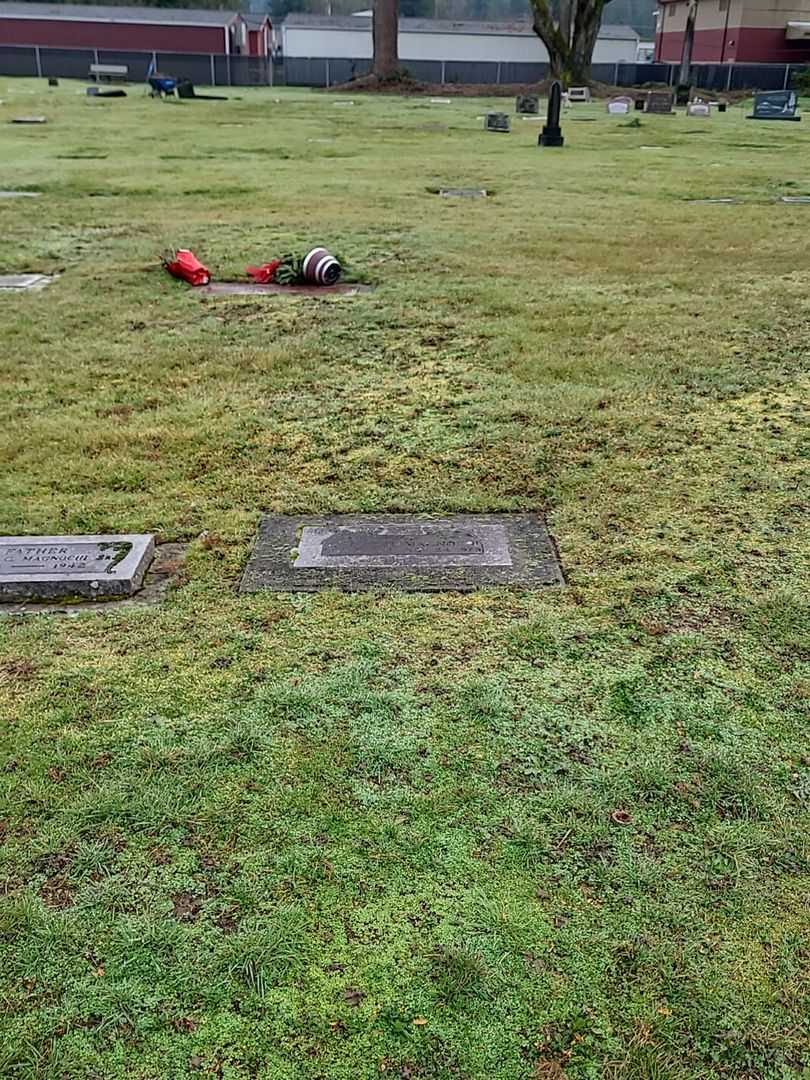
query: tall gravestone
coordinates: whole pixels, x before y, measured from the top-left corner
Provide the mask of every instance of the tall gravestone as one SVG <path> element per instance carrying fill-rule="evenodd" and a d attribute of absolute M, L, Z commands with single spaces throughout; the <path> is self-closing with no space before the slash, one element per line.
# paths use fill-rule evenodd
<path fill-rule="evenodd" d="M 545 147 L 563 147 L 564 141 L 560 126 L 560 114 L 562 98 L 562 88 L 559 81 L 554 81 L 551 86 L 549 96 L 546 122 L 538 139 L 538 145 Z"/>

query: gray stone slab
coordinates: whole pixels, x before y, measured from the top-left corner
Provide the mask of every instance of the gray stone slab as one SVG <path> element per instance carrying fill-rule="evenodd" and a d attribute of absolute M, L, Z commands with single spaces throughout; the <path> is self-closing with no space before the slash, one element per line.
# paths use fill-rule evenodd
<path fill-rule="evenodd" d="M 252 282 L 213 282 L 205 286 L 201 286 L 196 289 L 200 294 L 214 296 L 241 295 L 274 295 L 320 298 L 331 296 L 353 296 L 374 291 L 371 286 L 359 284 L 339 284 L 332 286 L 312 286 L 308 285 L 294 286 L 284 286 L 273 284 L 259 284 Z"/>
<path fill-rule="evenodd" d="M 41 192 L 6 190 L 0 190 L 0 199 L 29 198 L 35 198 L 40 196 Z"/>
<path fill-rule="evenodd" d="M 106 597 L 130 596 L 139 589 L 154 552 L 154 537 L 143 534 L 0 537 L 0 602 L 40 601 L 80 598 L 96 600 Z"/>
<path fill-rule="evenodd" d="M 779 198 L 781 202 L 789 204 L 810 204 L 810 196 L 783 196 Z"/>
<path fill-rule="evenodd" d="M 373 515 L 267 516 L 262 519 L 258 539 L 242 578 L 241 591 L 318 591 L 326 588 L 353 591 L 392 588 L 407 591 L 471 591 L 482 587 L 507 586 L 531 590 L 565 584 L 555 547 L 543 520 L 536 514 Z"/>
<path fill-rule="evenodd" d="M 489 195 L 486 189 L 451 188 L 440 189 L 440 196 L 446 198 L 485 198 Z"/>
<path fill-rule="evenodd" d="M 36 291 L 45 288 L 52 280 L 50 276 L 39 274 L 20 274 L 16 275 L 0 275 L 0 291 L 20 291 L 31 290 Z"/>

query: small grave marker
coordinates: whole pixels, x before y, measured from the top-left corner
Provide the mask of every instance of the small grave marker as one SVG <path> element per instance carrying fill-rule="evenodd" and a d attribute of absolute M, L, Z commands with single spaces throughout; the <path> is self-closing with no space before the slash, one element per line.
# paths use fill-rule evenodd
<path fill-rule="evenodd" d="M 567 94 L 569 102 L 578 102 L 589 103 L 591 100 L 591 92 L 589 87 L 569 87 Z"/>
<path fill-rule="evenodd" d="M 646 113 L 662 115 L 674 115 L 672 107 L 672 93 L 668 91 L 648 91 L 646 97 L 644 110 Z"/>
<path fill-rule="evenodd" d="M 676 86 L 675 95 L 675 102 L 677 106 L 688 106 L 691 96 L 692 89 L 689 83 L 681 83 Z"/>
<path fill-rule="evenodd" d="M 796 116 L 797 98 L 795 91 L 787 90 L 784 91 L 758 92 L 754 94 L 754 104 L 753 113 L 746 118 L 760 120 L 800 121 L 802 117 Z"/>
<path fill-rule="evenodd" d="M 608 101 L 607 106 L 607 111 L 609 114 L 624 115 L 630 112 L 633 106 L 633 99 L 626 96 L 619 96 Z"/>
<path fill-rule="evenodd" d="M 467 591 L 486 586 L 508 585 L 531 589 L 565 584 L 554 546 L 543 521 L 534 514 L 466 514 L 443 517 L 396 515 L 332 515 L 312 517 L 269 515 L 262 520 L 258 540 L 242 579 L 241 591 L 315 591 L 332 588 L 354 591 L 391 587 L 412 591 Z"/>
<path fill-rule="evenodd" d="M 0 537 L 0 602 L 56 600 L 73 597 L 90 599 L 130 596 L 139 589 L 154 553 L 154 537 L 142 534 L 120 535 L 50 536 Z"/>
<path fill-rule="evenodd" d="M 686 112 L 687 117 L 709 117 L 711 114 L 711 108 L 708 103 L 701 101 L 693 101 L 687 105 Z"/>
<path fill-rule="evenodd" d="M 486 198 L 488 194 L 487 189 L 451 188 L 439 190 L 440 196 L 444 198 Z"/>
<path fill-rule="evenodd" d="M 21 117 L 12 118 L 11 123 L 16 124 L 43 124 L 47 123 L 47 118 L 44 116 L 25 116 Z"/>
<path fill-rule="evenodd" d="M 810 196 L 782 196 L 780 200 L 781 202 L 789 204 L 810 204 Z"/>
<path fill-rule="evenodd" d="M 40 192 L 6 190 L 5 190 L 0 190 L 0 199 L 27 198 L 35 198 L 40 196 Z"/>
<path fill-rule="evenodd" d="M 373 287 L 368 285 L 343 283 L 330 286 L 306 285 L 297 285 L 283 286 L 272 283 L 260 284 L 253 282 L 212 282 L 206 285 L 197 287 L 194 291 L 198 294 L 214 296 L 241 295 L 254 295 L 259 294 L 295 297 L 324 298 L 332 296 L 350 297 L 360 294 L 373 292 Z"/>
<path fill-rule="evenodd" d="M 40 274 L 20 274 L 16 275 L 0 275 L 0 291 L 23 291 L 28 290 L 37 291 L 45 288 L 53 279 L 52 277 Z"/>
<path fill-rule="evenodd" d="M 518 95 L 516 98 L 515 112 L 520 115 L 539 115 L 539 99 L 538 95 L 530 94 L 525 95 Z"/>
<path fill-rule="evenodd" d="M 491 112 L 486 114 L 484 122 L 484 126 L 486 131 L 501 132 L 508 133 L 511 129 L 510 119 L 508 114 L 499 112 Z"/>

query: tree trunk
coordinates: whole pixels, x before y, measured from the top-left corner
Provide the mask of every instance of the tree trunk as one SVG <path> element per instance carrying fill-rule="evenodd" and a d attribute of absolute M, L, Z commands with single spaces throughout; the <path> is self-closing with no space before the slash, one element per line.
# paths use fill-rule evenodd
<path fill-rule="evenodd" d="M 603 10 L 607 0 L 559 0 L 556 17 L 552 8 L 552 0 L 531 0 L 534 30 L 543 42 L 549 55 L 550 78 L 562 80 L 565 85 L 587 85 L 591 76 L 591 60 L 601 24 Z"/>
<path fill-rule="evenodd" d="M 399 0 L 374 0 L 373 19 L 373 73 L 379 79 L 385 81 L 395 77 L 399 69 L 398 44 Z"/>

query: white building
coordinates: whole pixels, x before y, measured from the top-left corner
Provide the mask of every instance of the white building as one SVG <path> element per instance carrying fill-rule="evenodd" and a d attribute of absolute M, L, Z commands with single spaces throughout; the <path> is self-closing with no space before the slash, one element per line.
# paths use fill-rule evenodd
<path fill-rule="evenodd" d="M 486 82 L 530 81 L 533 76 L 527 71 L 521 75 L 520 68 L 548 63 L 547 51 L 528 22 L 474 22 L 402 18 L 400 22 L 399 54 L 403 67 L 411 70 L 415 77 L 437 81 Z M 373 57 L 371 19 L 364 16 L 324 16 L 294 13 L 287 16 L 282 28 L 283 53 L 286 61 L 347 61 L 359 68 Z M 629 26 L 603 25 L 593 55 L 594 64 L 635 63 L 640 36 Z M 482 65 L 518 66 L 510 78 L 487 78 Z M 436 70 L 429 74 L 425 65 L 437 65 L 450 69 L 445 79 Z M 339 64 L 340 76 L 325 81 L 335 82 L 349 76 L 344 73 L 345 64 Z"/>

